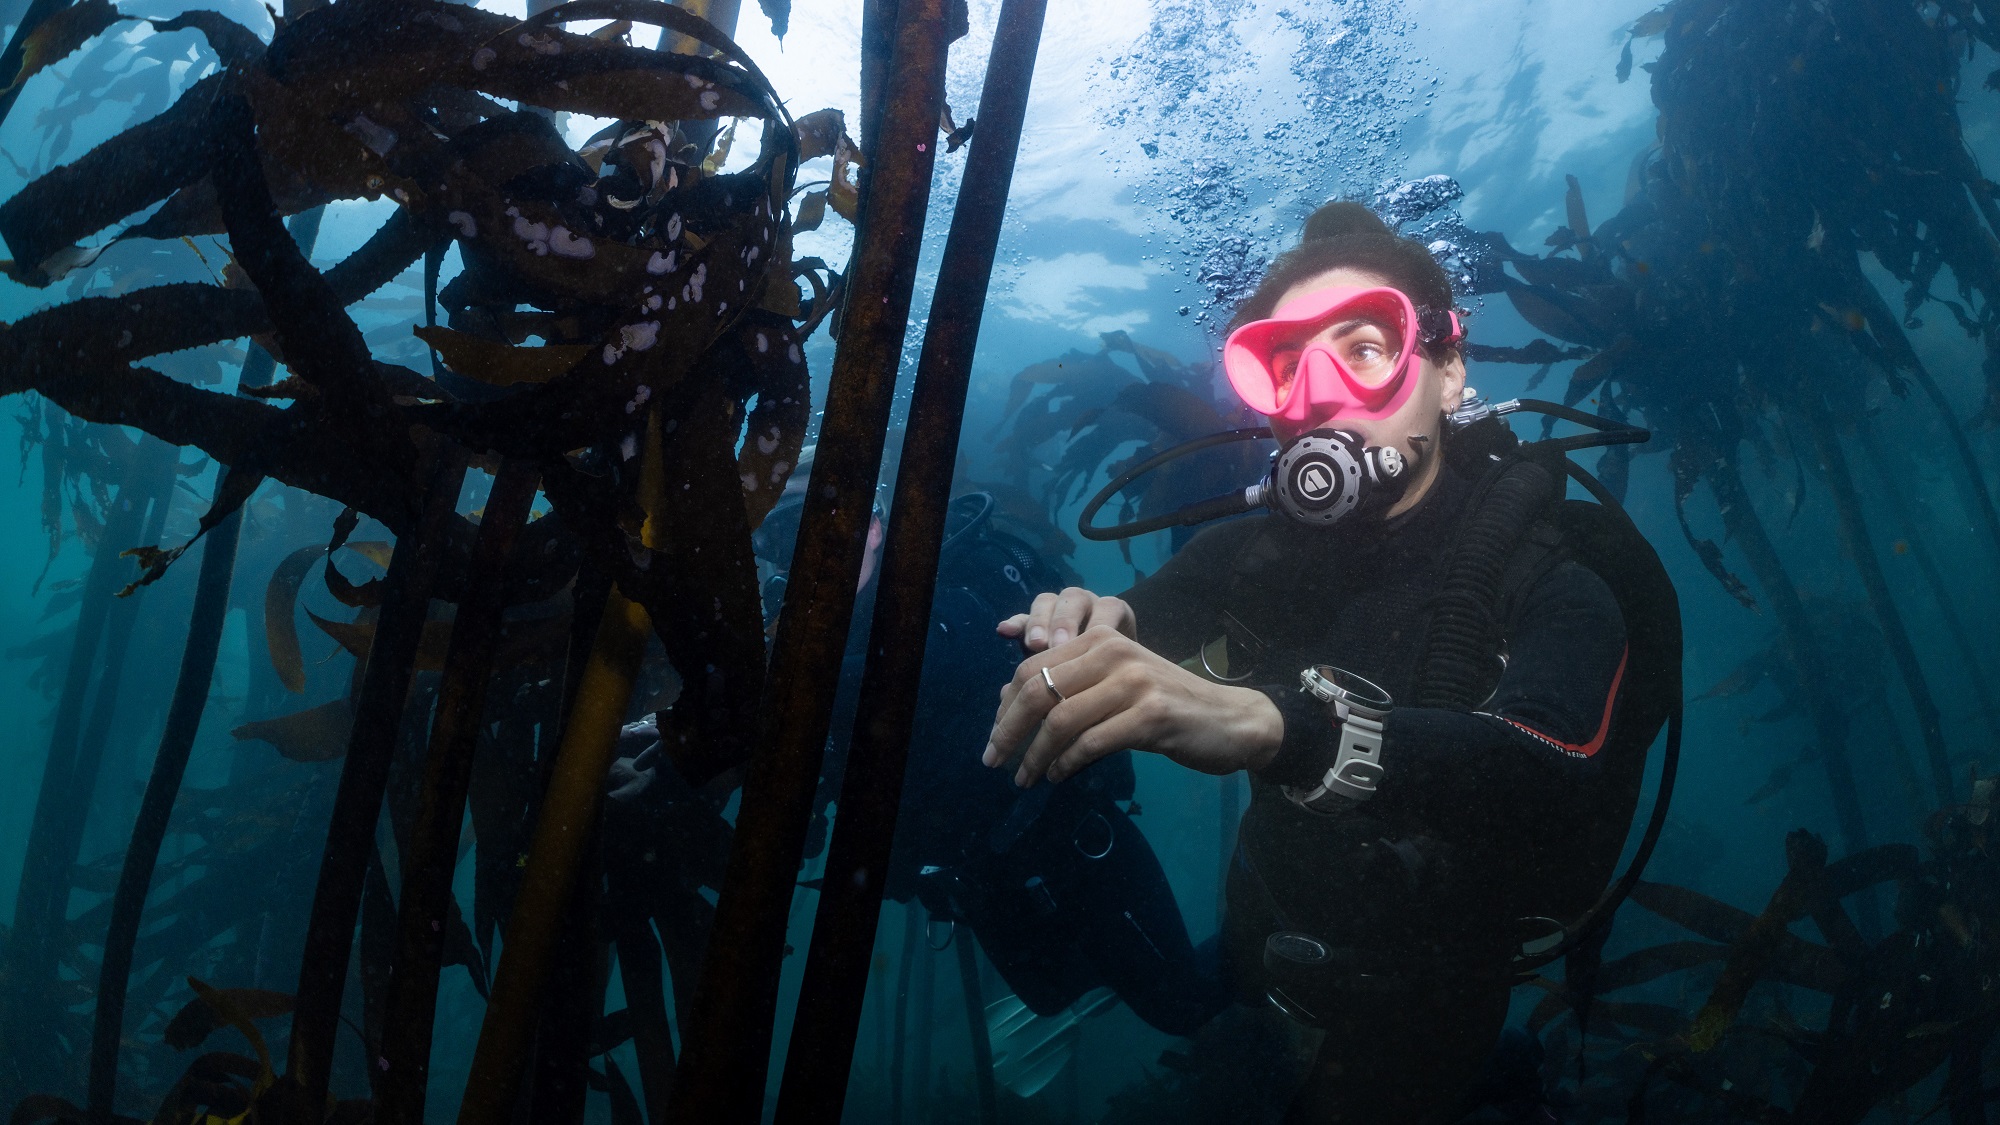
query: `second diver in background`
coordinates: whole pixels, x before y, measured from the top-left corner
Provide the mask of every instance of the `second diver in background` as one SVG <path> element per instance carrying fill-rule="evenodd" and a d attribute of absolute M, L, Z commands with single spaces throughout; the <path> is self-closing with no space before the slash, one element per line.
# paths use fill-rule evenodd
<path fill-rule="evenodd" d="M 1029 605 L 1036 591 L 1061 582 L 1061 573 L 1023 538 L 998 525 L 991 495 L 972 493 L 954 499 L 948 516 L 917 711 L 885 892 L 894 901 L 920 900 L 935 920 L 969 927 L 1007 985 L 1036 1015 L 1058 1016 L 1087 993 L 1109 988 L 1143 1020 L 1170 1034 L 1189 1035 L 1226 1003 L 1215 973 L 1192 945 L 1163 869 L 1132 816 L 1134 777 L 1130 754 L 1110 754 L 1080 772 L 1072 785 L 1024 789 L 980 764 L 995 685 L 1007 682 L 1024 654 L 1016 641 L 996 636 L 991 623 Z M 611 777 L 614 801 L 629 808 L 687 796 L 659 747 L 657 727 L 644 721 L 628 727 Z M 754 537 L 768 615 L 775 617 L 781 602 L 811 465 L 803 462 Z M 840 670 L 842 684 L 807 849 L 809 859 L 826 846 L 828 804 L 838 791 L 865 655 L 865 629 L 856 629 Z M 870 621 L 884 523 L 878 510 L 871 522 L 854 620 Z M 697 819 L 727 833 L 713 799 Z M 727 845 L 703 850 L 723 856 Z"/>

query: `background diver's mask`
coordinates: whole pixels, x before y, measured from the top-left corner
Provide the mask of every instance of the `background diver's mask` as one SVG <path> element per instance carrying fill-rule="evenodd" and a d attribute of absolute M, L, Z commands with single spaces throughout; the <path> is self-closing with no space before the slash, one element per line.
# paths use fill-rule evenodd
<path fill-rule="evenodd" d="M 768 513 L 751 535 L 753 552 L 757 564 L 760 592 L 767 627 L 775 622 L 788 584 L 794 548 L 805 506 L 805 472 L 795 472 L 778 504 Z M 872 555 L 878 550 L 885 535 L 886 512 L 878 496 L 872 503 L 867 552 L 859 586 L 864 588 L 873 576 Z"/>
<path fill-rule="evenodd" d="M 1224 346 L 1223 364 L 1233 389 L 1248 406 L 1269 418 L 1273 432 L 1282 440 L 1345 421 L 1386 420 L 1402 408 L 1416 388 L 1421 346 L 1447 343 L 1463 335 L 1455 313 L 1427 310 L 1421 315 L 1404 292 L 1394 288 L 1338 286 L 1310 291 L 1279 306 L 1271 317 L 1246 324 L 1233 331 Z M 1312 340 L 1325 327 L 1346 321 L 1365 321 L 1383 329 L 1387 348 Z"/>

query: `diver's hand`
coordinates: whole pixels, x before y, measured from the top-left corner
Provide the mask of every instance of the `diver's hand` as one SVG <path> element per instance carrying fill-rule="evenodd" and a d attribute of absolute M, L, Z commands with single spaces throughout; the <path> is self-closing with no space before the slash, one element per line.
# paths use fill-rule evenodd
<path fill-rule="evenodd" d="M 1001 636 L 1020 639 L 1025 650 L 1032 654 L 1059 646 L 1095 627 L 1106 626 L 1129 638 L 1136 638 L 1136 618 L 1130 606 L 1117 597 L 1097 595 L 1080 587 L 1068 587 L 1059 594 L 1047 592 L 1037 595 L 1029 612 L 1014 615 L 998 624 L 997 631 Z"/>
<path fill-rule="evenodd" d="M 1158 655 L 1108 624 L 1099 624 L 1069 642 L 1023 660 L 1006 688 L 982 762 L 992 768 L 1020 758 L 1014 781 L 1025 788 L 1041 778 L 1064 781 L 1093 762 L 1125 748 L 1158 753 L 1192 769 L 1215 774 L 1265 767 L 1275 757 L 1283 738 L 1283 716 L 1262 691 L 1213 683 Z M 1065 699 L 1059 701 L 1042 678 L 1044 668 Z"/>
<path fill-rule="evenodd" d="M 637 800 L 657 779 L 657 768 L 660 756 L 660 744 L 656 737 L 652 744 L 636 755 L 615 758 L 607 773 L 607 797 L 613 801 L 626 802 Z"/>

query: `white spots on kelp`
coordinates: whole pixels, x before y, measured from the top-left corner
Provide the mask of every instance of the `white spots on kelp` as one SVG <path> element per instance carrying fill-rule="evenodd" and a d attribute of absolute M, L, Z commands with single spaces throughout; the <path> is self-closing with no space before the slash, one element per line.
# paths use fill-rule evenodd
<path fill-rule="evenodd" d="M 650 257 L 645 266 L 647 273 L 657 276 L 674 271 L 678 265 L 678 250 L 670 250 L 663 253 L 656 251 Z"/>
<path fill-rule="evenodd" d="M 776 451 L 781 440 L 781 432 L 778 427 L 772 426 L 764 434 L 757 436 L 757 446 L 761 454 L 767 456 Z"/>
<path fill-rule="evenodd" d="M 619 449 L 623 460 L 629 460 L 636 456 L 638 451 L 637 434 L 627 434 L 620 440 Z"/>
<path fill-rule="evenodd" d="M 533 221 L 519 214 L 517 210 L 510 208 L 509 212 L 514 218 L 512 229 L 514 234 L 528 245 L 529 249 L 539 256 L 545 256 L 549 251 L 548 241 L 550 234 L 547 224 Z"/>
<path fill-rule="evenodd" d="M 670 215 L 665 230 L 666 236 L 669 241 L 679 240 L 683 227 L 681 215 L 677 212 Z"/>
<path fill-rule="evenodd" d="M 462 238 L 471 239 L 476 237 L 478 229 L 477 222 L 470 213 L 460 210 L 455 210 L 448 213 L 447 219 L 457 230 Z"/>
<path fill-rule="evenodd" d="M 482 47 L 474 52 L 471 62 L 474 70 L 483 72 L 497 57 L 497 51 L 490 47 Z"/>
<path fill-rule="evenodd" d="M 787 356 L 790 362 L 796 364 L 802 361 L 802 353 L 797 343 L 793 343 L 788 347 Z"/>
<path fill-rule="evenodd" d="M 718 91 L 711 89 L 700 92 L 699 99 L 702 109 L 709 111 L 713 111 L 719 106 L 720 96 Z"/>
<path fill-rule="evenodd" d="M 758 487 L 758 482 L 755 473 L 742 473 L 740 476 L 741 490 L 747 493 L 757 491 Z"/>
<path fill-rule="evenodd" d="M 594 245 L 590 239 L 575 235 L 564 226 L 556 226 L 550 232 L 548 238 L 549 249 L 558 256 L 578 260 L 585 260 L 594 257 Z"/>
<path fill-rule="evenodd" d="M 649 183 L 658 185 L 667 177 L 668 155 L 664 141 L 657 137 L 647 139 L 644 146 L 649 156 L 650 172 Z"/>
<path fill-rule="evenodd" d="M 757 331 L 754 337 L 755 348 L 759 354 L 766 354 L 769 350 L 769 342 L 766 333 L 762 331 Z"/>
<path fill-rule="evenodd" d="M 634 413 L 651 398 L 651 389 L 649 385 L 642 384 L 637 387 L 633 398 L 625 405 L 624 410 L 628 415 Z"/>
<path fill-rule="evenodd" d="M 644 306 L 647 311 L 658 311 L 662 306 L 662 297 L 658 294 L 653 294 L 645 299 Z"/>
<path fill-rule="evenodd" d="M 562 45 L 550 34 L 523 33 L 516 38 L 518 43 L 540 55 L 555 56 L 562 54 Z"/>
<path fill-rule="evenodd" d="M 644 351 L 653 347 L 657 341 L 660 325 L 658 321 L 643 321 L 623 326 L 620 331 L 620 342 L 622 347 L 634 351 Z"/>
<path fill-rule="evenodd" d="M 707 276 L 706 262 L 698 263 L 683 290 L 683 297 L 698 304 L 703 298 L 703 289 Z"/>

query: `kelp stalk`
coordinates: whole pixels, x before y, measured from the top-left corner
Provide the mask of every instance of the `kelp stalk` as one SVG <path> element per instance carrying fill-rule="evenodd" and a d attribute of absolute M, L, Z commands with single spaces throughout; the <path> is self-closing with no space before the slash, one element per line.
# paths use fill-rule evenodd
<path fill-rule="evenodd" d="M 121 870 L 106 936 L 94 1013 L 87 1104 L 92 1125 L 106 1125 L 113 1120 L 125 999 L 146 897 L 208 699 L 240 541 L 241 514 L 230 514 L 206 536 L 182 658 L 167 717 Z M 275 360 L 267 350 L 253 343 L 238 377 L 239 390 L 268 386 L 275 372 Z M 294 217 L 287 227 L 308 257 L 316 242 L 324 208 L 313 208 Z M 226 492 L 218 476 L 217 495 Z"/>
<path fill-rule="evenodd" d="M 980 103 L 980 129 L 973 138 L 930 309 L 892 505 L 892 520 L 871 627 L 869 647 L 804 979 L 779 1094 L 777 1122 L 830 1120 L 844 1103 L 856 1028 L 865 994 L 868 961 L 873 948 L 918 699 L 939 561 L 973 357 L 1005 212 L 1047 0 L 1009 0 L 1001 7 Z"/>
<path fill-rule="evenodd" d="M 693 1011 L 685 1024 L 686 1048 L 671 1103 L 677 1121 L 751 1122 L 760 1117 L 788 916 L 825 743 L 854 601 L 903 345 L 930 192 L 949 38 L 946 0 L 902 0 L 875 165 L 864 185 L 862 223 L 813 473 L 764 692 L 758 752 L 750 760 L 724 885 Z"/>
<path fill-rule="evenodd" d="M 45 1052 L 51 1045 L 39 1007 L 46 1001 L 45 987 L 54 981 L 63 919 L 48 913 L 56 885 L 68 886 L 67 864 L 57 870 L 59 824 L 77 807 L 74 784 L 86 702 L 113 607 L 129 613 L 131 605 L 118 605 L 113 597 L 128 566 L 119 551 L 137 543 L 153 496 L 169 489 L 161 459 L 174 455 L 173 449 L 145 439 L 129 448 L 123 482 L 115 495 L 82 588 L 77 619 L 27 843 L 0 978 L 8 982 L 0 1001 L 0 1096 L 19 1097 L 28 1091 L 22 1083 L 46 1065 Z"/>
<path fill-rule="evenodd" d="M 418 476 L 425 498 L 418 526 L 397 540 L 387 571 L 377 625 L 367 656 L 308 921 L 289 1048 L 288 1070 L 279 1099 L 300 1098 L 290 1107 L 297 1120 L 318 1121 L 326 1100 L 344 986 L 361 898 L 422 631 L 466 468 L 464 449 L 434 439 L 421 457 Z"/>
<path fill-rule="evenodd" d="M 145 901 L 209 695 L 239 543 L 242 513 L 231 514 L 205 537 L 183 655 L 162 736 L 122 865 L 106 937 L 94 1011 L 88 1086 L 88 1109 L 91 1125 L 110 1125 L 114 1119 L 118 1065 L 127 988 Z"/>
<path fill-rule="evenodd" d="M 1982 719 L 1993 744 L 2000 745 L 2000 706 L 1996 706 L 1989 680 L 1978 649 L 1973 643 L 1951 598 L 1951 590 L 1906 506 L 1899 501 L 1886 504 L 1939 609 L 1940 613 L 1980 707 Z M 1858 426 L 1855 434 L 1874 473 L 1882 480 L 1897 480 L 1869 427 Z"/>
<path fill-rule="evenodd" d="M 663 950 L 647 917 L 620 916 L 614 937 L 620 974 L 631 1022 L 633 1041 L 647 1121 L 666 1123 L 667 1101 L 675 1070 L 674 1044 L 666 1004 L 666 982 L 662 967 Z"/>
<path fill-rule="evenodd" d="M 458 1117 L 459 1125 L 501 1125 L 514 1117 L 534 1038 L 543 1023 L 544 999 L 557 951 L 574 930 L 570 917 L 577 897 L 579 873 L 597 835 L 604 781 L 614 756 L 653 623 L 644 609 L 613 586 L 606 591 L 588 651 L 564 709 L 562 738 L 548 776 L 529 849 L 527 866 L 518 889 Z M 664 481 L 661 406 L 649 408 L 638 483 L 639 503 L 646 515 L 639 537 L 650 550 L 663 542 Z"/>
<path fill-rule="evenodd" d="M 1855 298 L 1871 332 L 1882 342 L 1892 363 L 1909 372 L 1934 406 L 1952 447 L 1958 471 L 1954 478 L 1966 509 L 1980 527 L 1994 551 L 1996 561 L 2000 561 L 2000 517 L 1976 455 L 1955 410 L 1905 334 L 1900 320 L 1865 275 L 1852 269 L 1845 290 Z"/>
<path fill-rule="evenodd" d="M 467 572 L 467 589 L 453 622 L 440 683 L 417 815 L 402 857 L 399 908 L 400 935 L 384 1025 L 377 1111 L 379 1121 L 421 1125 L 448 909 L 475 749 L 501 631 L 507 562 L 533 504 L 540 474 L 531 462 L 509 458 L 502 463 L 487 500 Z"/>
<path fill-rule="evenodd" d="M 1788 872 L 1764 910 L 1732 946 L 1723 972 L 1688 1030 L 1688 1041 L 1693 1050 L 1703 1053 L 1719 1045 L 1752 988 L 1787 935 L 1788 925 L 1820 908 L 1823 898 L 1822 884 L 1827 858 L 1827 846 L 1810 832 L 1795 829 L 1786 839 Z"/>
<path fill-rule="evenodd" d="M 1841 539 L 1853 562 L 1900 673 L 1923 738 L 1939 808 L 1953 804 L 1953 771 L 1943 735 L 1940 716 L 1917 656 L 1885 578 L 1861 509 L 1859 497 L 1831 419 L 1820 401 L 1811 393 L 1800 395 L 1824 473 L 1834 497 Z"/>
<path fill-rule="evenodd" d="M 581 679 L 531 841 L 528 860 L 504 936 L 504 944 L 458 1117 L 459 1125 L 499 1125 L 512 1119 L 551 966 L 600 804 L 606 774 L 612 761 L 650 628 L 646 611 L 614 590 L 610 595 Z"/>
<path fill-rule="evenodd" d="M 591 1078 L 592 1038 L 604 1012 L 610 952 L 601 934 L 599 911 L 603 882 L 601 817 L 594 813 L 585 830 L 577 871 L 572 875 L 570 894 L 550 956 L 534 1038 L 532 1064 L 525 1070 L 530 1086 L 525 1106 L 517 1107 L 527 1121 L 555 1125 L 584 1125 Z M 613 1105 L 630 1096 L 629 1087 L 612 1095 Z"/>
<path fill-rule="evenodd" d="M 1744 487 L 1733 450 L 1718 458 L 1705 474 L 1723 516 L 1726 529 L 1742 549 L 1763 590 L 1770 598 L 1778 622 L 1782 649 L 1807 705 L 1816 735 L 1843 845 L 1850 854 L 1867 848 L 1867 831 L 1847 749 L 1846 725 L 1838 703 L 1828 693 L 1829 680 L 1822 667 L 1818 647 L 1797 590 Z"/>

